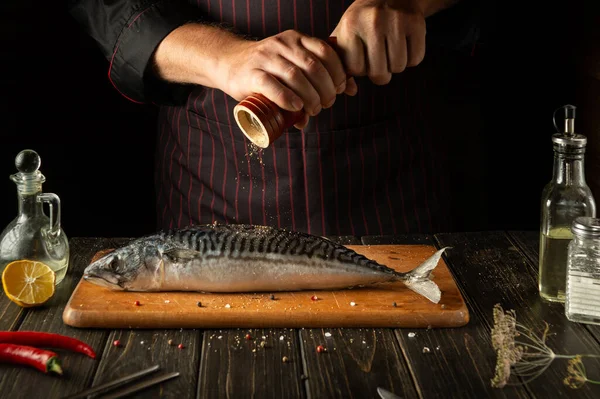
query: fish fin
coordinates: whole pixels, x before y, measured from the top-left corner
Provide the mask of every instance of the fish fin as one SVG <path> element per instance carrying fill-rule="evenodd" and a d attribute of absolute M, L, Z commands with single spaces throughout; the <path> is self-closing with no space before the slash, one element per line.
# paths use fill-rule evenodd
<path fill-rule="evenodd" d="M 410 289 L 422 295 L 434 303 L 438 303 L 441 297 L 441 292 L 437 284 L 430 279 L 430 274 L 437 266 L 441 257 L 445 250 L 452 247 L 445 247 L 439 250 L 417 267 L 404 275 L 403 278 L 405 285 Z"/>
<path fill-rule="evenodd" d="M 419 294 L 423 296 L 429 300 L 434 303 L 438 303 L 441 298 L 441 292 L 439 288 L 436 283 L 431 280 L 425 279 L 427 280 L 416 280 L 411 282 L 405 281 L 406 287 Z"/>
<path fill-rule="evenodd" d="M 200 252 L 194 250 L 181 248 L 173 248 L 163 252 L 163 254 L 173 259 L 177 259 L 190 260 L 201 256 Z"/>

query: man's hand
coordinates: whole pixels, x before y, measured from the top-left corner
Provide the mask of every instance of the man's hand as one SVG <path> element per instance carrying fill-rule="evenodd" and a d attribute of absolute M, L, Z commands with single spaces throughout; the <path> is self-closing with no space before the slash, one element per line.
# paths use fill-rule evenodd
<path fill-rule="evenodd" d="M 349 73 L 354 76 L 368 76 L 373 83 L 380 85 L 389 84 L 393 73 L 400 73 L 407 67 L 418 65 L 423 59 L 425 54 L 425 36 L 426 32 L 425 17 L 426 11 L 419 0 L 356 0 L 346 11 L 332 34 L 336 36 L 342 58 Z"/>
<path fill-rule="evenodd" d="M 153 70 L 160 78 L 170 81 L 192 83 L 219 89 L 239 101 L 254 93 L 261 93 L 283 109 L 294 111 L 305 109 L 305 119 L 294 126 L 301 128 L 307 125 L 309 116 L 317 115 L 321 110 L 332 106 L 338 94 L 344 93 L 354 95 L 357 89 L 354 79 L 348 79 L 340 58 L 334 49 L 324 41 L 290 30 L 259 41 L 248 41 L 219 28 L 198 24 L 187 24 L 176 29 L 159 44 L 153 59 Z"/>
<path fill-rule="evenodd" d="M 228 50 L 229 57 L 227 78 L 222 89 L 236 100 L 240 100 L 253 93 L 260 93 L 284 109 L 294 111 L 304 109 L 307 117 L 295 127 L 304 127 L 308 121 L 308 117 L 317 115 L 323 108 L 329 108 L 334 104 L 337 95 L 346 92 L 356 94 L 356 86 L 352 79 L 352 87 L 347 87 L 346 74 L 341 61 L 334 49 L 326 42 L 292 30 L 289 30 L 257 42 L 247 41 L 240 41 Z"/>

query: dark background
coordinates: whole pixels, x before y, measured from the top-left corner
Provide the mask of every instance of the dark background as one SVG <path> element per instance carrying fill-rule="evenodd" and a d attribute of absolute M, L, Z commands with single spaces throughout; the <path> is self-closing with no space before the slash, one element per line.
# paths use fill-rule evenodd
<path fill-rule="evenodd" d="M 68 236 L 136 236 L 155 231 L 155 209 L 153 171 L 156 107 L 149 105 L 133 104 L 119 95 L 107 79 L 107 62 L 89 38 L 81 33 L 60 2 L 29 4 L 10 0 L 1 4 L 0 34 L 2 42 L 0 80 L 1 107 L 0 186 L 0 226 L 8 224 L 17 214 L 16 189 L 9 175 L 15 172 L 14 157 L 24 148 L 36 149 L 42 159 L 41 170 L 47 180 L 43 187 L 45 192 L 54 192 L 62 198 L 63 227 Z M 489 2 L 487 7 L 481 39 L 476 51 L 478 73 L 472 77 L 478 89 L 484 127 L 486 168 L 488 197 L 491 205 L 489 214 L 481 215 L 486 225 L 464 224 L 464 230 L 489 229 L 539 229 L 540 192 L 552 175 L 552 113 L 557 107 L 569 103 L 579 107 L 576 129 L 590 138 L 590 147 L 598 149 L 600 73 L 596 76 L 584 66 L 596 63 L 589 55 L 600 42 L 592 29 L 599 24 L 597 8 L 592 1 L 572 1 L 565 5 L 544 4 L 543 9 L 517 2 Z M 599 199 L 598 160 L 592 153 L 588 162 L 588 180 Z M 445 134 L 454 134 L 460 140 L 460 126 L 453 126 Z M 471 115 L 464 115 L 466 124 Z"/>

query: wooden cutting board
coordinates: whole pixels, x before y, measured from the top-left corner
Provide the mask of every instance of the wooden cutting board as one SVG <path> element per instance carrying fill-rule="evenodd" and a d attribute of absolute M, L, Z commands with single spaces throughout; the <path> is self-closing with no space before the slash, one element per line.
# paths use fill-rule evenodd
<path fill-rule="evenodd" d="M 260 328 L 279 327 L 283 328 L 318 327 L 407 327 L 416 328 L 459 327 L 468 323 L 469 315 L 465 302 L 445 262 L 442 258 L 433 273 L 433 279 L 442 291 L 441 301 L 436 304 L 406 288 L 401 282 L 367 288 L 348 289 L 335 291 L 276 292 L 271 300 L 271 293 L 219 294 L 187 292 L 158 292 L 148 293 L 115 291 L 81 280 L 72 295 L 63 313 L 63 322 L 74 327 L 97 328 Z M 347 245 L 353 250 L 399 271 L 405 272 L 415 267 L 435 252 L 435 247 L 426 245 Z M 96 254 L 95 259 L 109 250 Z M 310 299 L 315 294 L 318 300 Z M 140 305 L 136 306 L 134 301 L 139 301 Z"/>

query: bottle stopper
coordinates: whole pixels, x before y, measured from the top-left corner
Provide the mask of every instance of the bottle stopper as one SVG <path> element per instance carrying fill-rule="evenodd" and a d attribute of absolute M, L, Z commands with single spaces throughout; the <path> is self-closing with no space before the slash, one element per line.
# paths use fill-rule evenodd
<path fill-rule="evenodd" d="M 15 166 L 18 172 L 10 176 L 11 180 L 17 183 L 18 189 L 22 194 L 32 194 L 38 192 L 41 188 L 41 184 L 45 182 L 45 178 L 39 170 L 41 164 L 41 160 L 38 154 L 33 150 L 27 149 L 18 153 L 18 154 L 15 158 Z"/>
<path fill-rule="evenodd" d="M 573 105 L 567 104 L 555 110 L 553 117 L 554 126 L 558 132 L 553 135 L 552 140 L 556 147 L 562 151 L 566 149 L 576 149 L 583 154 L 587 141 L 586 136 L 575 133 L 575 125 L 576 107 Z M 564 132 L 560 132 L 556 123 L 556 112 L 562 109 L 564 112 Z"/>

